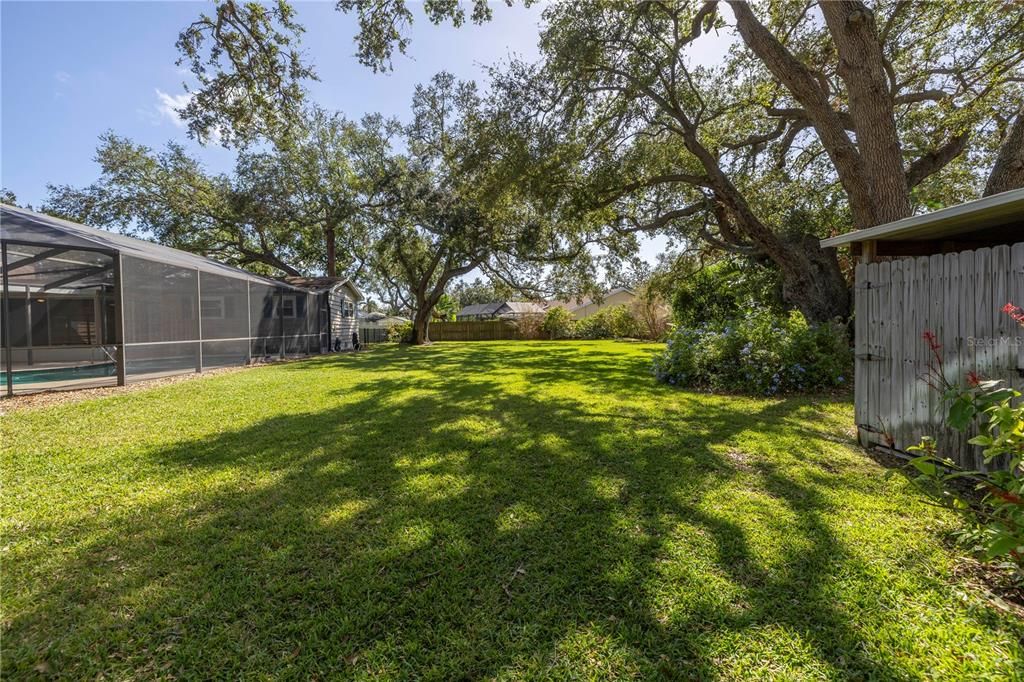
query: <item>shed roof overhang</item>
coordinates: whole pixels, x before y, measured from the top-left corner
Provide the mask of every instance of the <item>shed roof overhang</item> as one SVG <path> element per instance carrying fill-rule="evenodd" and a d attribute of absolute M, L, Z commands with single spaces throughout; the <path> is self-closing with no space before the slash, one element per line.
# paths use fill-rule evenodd
<path fill-rule="evenodd" d="M 878 246 L 878 255 L 914 255 L 921 253 L 963 250 L 1024 240 L 1024 188 L 1001 193 L 927 213 L 821 240 L 821 246 L 825 248 L 852 246 L 856 252 L 864 242 L 875 242 Z"/>

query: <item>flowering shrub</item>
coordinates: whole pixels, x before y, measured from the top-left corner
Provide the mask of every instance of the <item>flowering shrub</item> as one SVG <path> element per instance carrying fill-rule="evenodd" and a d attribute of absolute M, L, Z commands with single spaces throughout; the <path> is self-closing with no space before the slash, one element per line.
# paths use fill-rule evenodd
<path fill-rule="evenodd" d="M 645 334 L 640 322 L 625 305 L 617 305 L 605 308 L 594 314 L 577 322 L 576 327 L 576 337 L 584 339 L 631 338 L 640 338 Z"/>
<path fill-rule="evenodd" d="M 754 310 L 721 326 L 700 328 L 679 327 L 670 334 L 664 352 L 654 360 L 653 373 L 658 380 L 675 385 L 730 391 L 760 393 L 770 395 L 787 392 L 816 390 L 844 385 L 852 369 L 852 354 L 844 328 L 835 324 L 810 326 L 798 311 L 781 318 L 767 310 Z"/>
<path fill-rule="evenodd" d="M 1024 582 L 1024 406 L 1019 399 L 1021 394 L 997 381 L 981 379 L 974 371 L 968 372 L 963 385 L 947 380 L 942 361 L 941 346 L 932 332 L 926 331 L 923 336 L 933 355 L 924 380 L 941 395 L 947 410 L 947 424 L 963 432 L 973 423 L 977 423 L 979 434 L 968 441 L 982 447 L 987 472 L 966 470 L 938 452 L 935 440 L 925 437 L 919 445 L 907 449 L 920 454 L 909 463 L 917 471 L 916 482 L 944 505 L 960 513 L 966 521 L 965 527 L 959 534 L 961 539 L 986 560 L 1002 560 L 1015 569 L 1018 581 Z M 973 481 L 981 497 L 964 495 L 956 484 L 966 479 Z M 1024 310 L 1010 303 L 1002 310 L 1024 326 Z"/>

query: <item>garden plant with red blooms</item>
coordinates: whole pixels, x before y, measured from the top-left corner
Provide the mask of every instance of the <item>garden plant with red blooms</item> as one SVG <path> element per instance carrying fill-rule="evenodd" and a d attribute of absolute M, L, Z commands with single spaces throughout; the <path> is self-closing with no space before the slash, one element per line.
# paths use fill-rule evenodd
<path fill-rule="evenodd" d="M 1017 306 L 1011 302 L 1008 302 L 1002 309 L 1002 311 L 1008 314 L 1012 318 L 1020 324 L 1024 325 L 1024 308 Z"/>
<path fill-rule="evenodd" d="M 934 440 L 927 437 L 909 450 L 919 453 L 910 463 L 918 473 L 914 480 L 945 505 L 962 514 L 968 523 L 960 537 L 986 560 L 1000 562 L 1015 571 L 1018 583 L 1024 584 L 1024 407 L 1019 399 L 1021 394 L 996 380 L 984 380 L 973 370 L 967 372 L 964 386 L 951 382 L 945 375 L 940 345 L 934 333 L 929 330 L 922 335 L 933 355 L 923 380 L 942 395 L 944 404 L 948 405 L 946 424 L 964 432 L 973 422 L 978 425 L 978 435 L 970 439 L 970 443 L 981 447 L 988 472 L 966 470 L 938 451 Z M 965 479 L 977 481 L 976 489 L 983 495 L 978 499 L 963 495 L 955 484 Z M 1024 327 L 1024 310 L 1008 302 L 1002 310 Z"/>

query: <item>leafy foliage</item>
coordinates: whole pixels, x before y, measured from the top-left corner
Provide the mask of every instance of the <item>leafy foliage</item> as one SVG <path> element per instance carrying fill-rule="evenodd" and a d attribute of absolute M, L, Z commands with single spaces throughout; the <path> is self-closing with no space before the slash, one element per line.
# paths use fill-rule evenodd
<path fill-rule="evenodd" d="M 443 297 L 450 282 L 479 268 L 515 274 L 539 272 L 538 268 L 520 260 L 526 254 L 533 256 L 544 249 L 550 223 L 537 214 L 513 186 L 506 182 L 494 157 L 484 151 L 496 130 L 483 111 L 474 82 L 457 80 L 449 73 L 439 73 L 427 85 L 417 86 L 413 98 L 413 120 L 401 129 L 405 152 L 389 154 L 380 172 L 385 188 L 371 228 L 373 248 L 372 266 L 381 283 L 407 308 L 414 310 L 414 343 L 429 343 L 428 328 L 433 309 Z"/>
<path fill-rule="evenodd" d="M 159 153 L 109 132 L 101 136 L 96 158 L 102 171 L 99 181 L 87 187 L 51 186 L 43 211 L 95 226 L 118 230 L 266 274 L 301 274 L 314 268 L 324 251 L 314 224 L 305 222 L 297 198 L 297 181 L 275 155 L 264 152 L 240 153 L 233 174 L 210 175 L 180 144 L 170 143 Z"/>
<path fill-rule="evenodd" d="M 926 331 L 924 336 L 933 358 L 925 378 L 931 388 L 939 393 L 947 411 L 946 424 L 962 432 L 976 424 L 979 433 L 968 442 L 981 448 L 987 471 L 967 470 L 939 452 L 935 440 L 927 436 L 917 445 L 907 449 L 918 454 L 909 464 L 918 472 L 915 479 L 920 486 L 943 504 L 959 513 L 966 523 L 959 533 L 960 539 L 987 561 L 999 560 L 1016 569 L 1018 583 L 1024 584 L 1024 403 L 1019 392 L 996 380 L 981 380 L 974 371 L 968 372 L 965 384 L 950 381 L 946 375 L 940 346 L 933 333 Z M 981 497 L 964 494 L 963 483 L 974 481 L 974 489 Z M 1004 311 L 1013 316 L 1017 308 L 1009 303 Z M 1013 318 L 1024 326 L 1024 319 Z"/>
<path fill-rule="evenodd" d="M 574 338 L 576 331 L 576 320 L 570 312 L 561 306 L 552 306 L 544 315 L 542 326 L 542 330 L 547 333 L 550 339 L 561 339 Z"/>
<path fill-rule="evenodd" d="M 443 294 L 433 308 L 433 319 L 444 321 L 454 321 L 461 307 L 455 298 L 447 294 Z"/>
<path fill-rule="evenodd" d="M 392 343 L 411 343 L 413 339 L 413 323 L 411 321 L 400 324 L 392 325 L 388 330 L 388 341 Z"/>
<path fill-rule="evenodd" d="M 847 384 L 853 365 L 852 351 L 844 328 L 836 324 L 809 325 L 797 310 L 782 317 L 767 309 L 747 309 L 744 314 L 726 323 L 695 328 L 680 326 L 669 335 L 665 351 L 654 360 L 653 373 L 658 380 L 673 385 L 743 393 L 775 394 L 836 388 Z"/>
<path fill-rule="evenodd" d="M 576 323 L 576 337 L 584 339 L 644 338 L 645 330 L 642 324 L 632 313 L 629 307 L 625 305 L 617 305 L 604 308 Z"/>
<path fill-rule="evenodd" d="M 516 290 L 501 281 L 485 280 L 477 276 L 472 281 L 460 280 L 454 282 L 448 289 L 449 293 L 457 300 L 461 307 L 476 304 L 480 304 L 515 299 Z"/>
<path fill-rule="evenodd" d="M 176 45 L 180 55 L 178 66 L 187 66 L 201 87 L 191 91 L 190 100 L 180 113 L 188 123 L 190 135 L 201 141 L 218 140 L 224 144 L 248 144 L 261 137 L 280 139 L 288 135 L 301 118 L 305 81 L 317 79 L 311 66 L 303 62 L 298 46 L 304 28 L 296 21 L 294 7 L 284 0 L 266 4 L 254 1 L 218 0 L 212 15 L 204 13 L 181 32 Z"/>
<path fill-rule="evenodd" d="M 367 207 L 376 202 L 387 121 L 371 116 L 359 124 L 320 110 L 311 110 L 287 142 L 264 150 L 239 151 L 233 174 L 211 174 L 178 143 L 169 143 L 163 151 L 156 151 L 110 132 L 101 136 L 96 158 L 101 168 L 101 177 L 88 187 L 50 186 L 44 211 L 81 222 L 118 230 L 266 274 L 308 274 L 319 272 L 365 280 Z"/>
<path fill-rule="evenodd" d="M 762 307 L 780 314 L 783 309 L 780 293 L 781 285 L 776 270 L 726 259 L 698 269 L 687 277 L 681 279 L 672 294 L 672 308 L 675 322 L 682 327 L 695 328 L 708 325 L 722 326 L 726 321 L 734 319 L 744 310 L 753 307 Z"/>

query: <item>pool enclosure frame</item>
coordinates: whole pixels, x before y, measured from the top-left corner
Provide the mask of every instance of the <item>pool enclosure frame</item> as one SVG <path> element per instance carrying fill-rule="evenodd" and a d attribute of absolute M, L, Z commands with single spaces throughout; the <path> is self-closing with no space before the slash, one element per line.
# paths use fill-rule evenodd
<path fill-rule="evenodd" d="M 122 385 L 138 380 L 232 366 L 242 366 L 261 360 L 322 353 L 331 347 L 328 291 L 300 287 L 238 269 L 180 250 L 0 204 L 0 268 L 2 272 L 2 298 L 0 334 L 4 394 L 103 385 Z"/>

